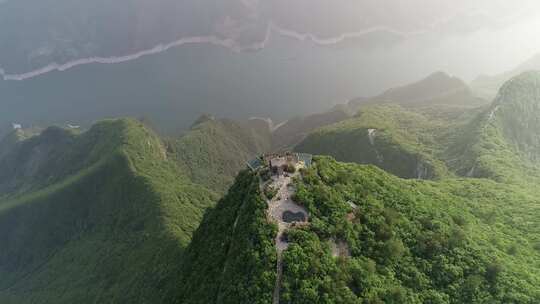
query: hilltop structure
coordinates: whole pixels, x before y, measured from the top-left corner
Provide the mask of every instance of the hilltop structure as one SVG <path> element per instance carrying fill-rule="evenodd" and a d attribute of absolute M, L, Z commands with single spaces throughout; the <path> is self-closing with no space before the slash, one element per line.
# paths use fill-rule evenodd
<path fill-rule="evenodd" d="M 248 162 L 247 161 L 247 166 L 253 171 L 257 171 L 262 168 L 266 167 L 269 168 L 274 175 L 281 175 L 285 172 L 294 172 L 295 168 L 300 165 L 302 167 L 310 167 L 312 163 L 312 154 L 303 153 L 283 152 L 281 153 L 277 153 L 265 154 L 258 157 Z"/>

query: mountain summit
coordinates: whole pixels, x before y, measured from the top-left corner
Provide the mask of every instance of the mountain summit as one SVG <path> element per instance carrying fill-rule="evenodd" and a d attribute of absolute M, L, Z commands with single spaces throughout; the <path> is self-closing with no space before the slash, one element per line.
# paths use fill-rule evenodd
<path fill-rule="evenodd" d="M 269 177 L 268 167 L 262 166 L 255 172 L 243 171 L 227 195 L 204 218 L 189 247 L 182 273 L 186 275 L 179 283 L 178 303 L 427 303 L 534 303 L 540 299 L 540 273 L 520 267 L 527 259 L 538 261 L 539 256 L 533 246 L 520 246 L 519 253 L 511 247 L 518 240 L 532 240 L 525 225 L 510 229 L 502 223 L 507 217 L 491 214 L 497 210 L 503 212 L 534 206 L 535 196 L 525 194 L 518 199 L 512 187 L 487 181 L 472 180 L 431 182 L 400 179 L 371 166 L 340 163 L 328 157 L 316 157 L 310 167 L 302 170 L 287 188 L 296 190 L 290 198 L 282 197 L 284 191 L 266 191 L 266 179 L 271 178 L 270 184 L 284 179 L 278 176 Z M 309 217 L 306 221 L 288 226 L 282 237 L 275 238 L 283 228 L 274 222 L 273 204 L 284 199 L 294 201 Z M 524 213 L 525 220 L 533 220 L 534 214 Z M 489 237 L 498 239 L 496 243 L 489 241 Z"/>
<path fill-rule="evenodd" d="M 526 72 L 508 81 L 501 89 L 493 105 L 490 117 L 497 119 L 503 132 L 505 139 L 514 146 L 518 152 L 527 158 L 533 161 L 540 161 L 540 155 L 540 72 Z"/>
<path fill-rule="evenodd" d="M 525 72 L 513 78 L 505 83 L 500 90 L 495 101 L 460 131 L 458 139 L 448 150 L 454 161 L 454 169 L 464 175 L 476 177 L 490 177 L 498 180 L 519 179 L 526 177 L 538 176 L 537 168 L 540 157 L 540 123 L 538 119 L 540 112 L 540 72 Z"/>
<path fill-rule="evenodd" d="M 464 81 L 456 77 L 451 76 L 443 72 L 436 72 L 416 82 L 403 86 L 390 89 L 375 97 L 355 99 L 350 102 L 350 106 L 357 107 L 369 104 L 381 104 L 385 103 L 396 104 L 409 107 L 440 105 L 455 106 L 477 106 L 486 102 L 481 99 L 474 97 L 471 90 Z"/>

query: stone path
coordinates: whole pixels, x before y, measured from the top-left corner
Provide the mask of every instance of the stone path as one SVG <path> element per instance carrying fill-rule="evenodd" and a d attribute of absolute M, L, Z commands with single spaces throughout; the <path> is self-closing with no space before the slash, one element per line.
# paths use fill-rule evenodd
<path fill-rule="evenodd" d="M 294 219 L 291 221 L 291 214 L 293 218 L 303 218 L 306 223 L 308 219 L 308 213 L 305 208 L 295 203 L 292 199 L 295 191 L 292 181 L 294 177 L 298 176 L 298 172 L 292 175 L 288 174 L 277 176 L 273 176 L 270 185 L 276 189 L 278 189 L 277 193 L 272 199 L 267 201 L 269 207 L 267 213 L 269 219 L 278 224 L 278 232 L 275 240 L 278 259 L 277 264 L 277 274 L 276 283 L 273 295 L 273 304 L 279 304 L 282 274 L 282 252 L 288 248 L 289 244 L 284 237 L 285 231 L 295 223 Z M 287 215 L 284 220 L 284 214 Z"/>

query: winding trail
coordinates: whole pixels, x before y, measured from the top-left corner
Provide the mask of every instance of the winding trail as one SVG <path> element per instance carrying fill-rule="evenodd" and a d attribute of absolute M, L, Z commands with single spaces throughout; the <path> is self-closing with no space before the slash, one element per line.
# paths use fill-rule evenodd
<path fill-rule="evenodd" d="M 307 222 L 308 216 L 307 210 L 303 207 L 295 203 L 291 197 L 295 194 L 295 189 L 292 183 L 292 179 L 298 175 L 298 169 L 293 175 L 286 174 L 277 176 L 273 176 L 269 184 L 273 189 L 278 189 L 277 193 L 271 200 L 267 200 L 268 205 L 267 216 L 270 221 L 277 223 L 278 227 L 278 232 L 275 239 L 277 254 L 277 273 L 275 286 L 273 294 L 273 304 L 279 304 L 282 277 L 283 273 L 283 262 L 282 253 L 288 248 L 289 244 L 287 240 L 284 237 L 285 232 L 295 223 L 294 221 L 288 222 L 284 218 L 284 213 L 289 212 L 303 215 L 304 222 Z"/>

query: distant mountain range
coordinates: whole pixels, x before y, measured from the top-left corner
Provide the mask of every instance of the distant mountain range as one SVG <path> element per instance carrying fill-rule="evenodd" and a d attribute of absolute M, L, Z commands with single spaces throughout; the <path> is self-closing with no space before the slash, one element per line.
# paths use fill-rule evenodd
<path fill-rule="evenodd" d="M 459 104 L 476 106 L 485 102 L 473 96 L 469 88 L 460 80 L 442 73 L 438 73 L 416 83 L 400 88 L 393 89 L 376 97 L 354 100 L 344 107 L 338 107 L 322 116 L 317 114 L 328 108 L 329 100 L 319 96 L 317 101 L 310 97 L 326 90 L 323 86 L 312 88 L 309 84 L 316 82 L 327 83 L 327 76 L 321 75 L 300 85 L 294 74 L 284 71 L 284 78 L 278 83 L 272 81 L 266 82 L 268 74 L 261 75 L 263 82 L 254 79 L 247 65 L 238 76 L 247 78 L 219 80 L 238 69 L 242 62 L 233 62 L 221 71 L 214 71 L 212 63 L 206 63 L 190 73 L 183 72 L 193 67 L 184 61 L 190 58 L 197 58 L 204 51 L 195 48 L 134 62 L 109 66 L 86 66 L 60 73 L 51 73 L 38 78 L 21 82 L 0 81 L 0 88 L 3 107 L 9 108 L 10 112 L 0 112 L 0 126 L 9 129 L 12 122 L 26 126 L 58 124 L 70 124 L 88 127 L 94 121 L 102 118 L 123 116 L 142 117 L 153 122 L 157 130 L 169 134 L 188 128 L 191 122 L 202 113 L 212 113 L 219 117 L 227 117 L 243 121 L 256 114 L 267 115 L 277 122 L 286 121 L 276 132 L 282 134 L 280 146 L 286 146 L 298 140 L 292 137 L 328 122 L 336 122 L 355 110 L 358 105 L 381 102 L 407 104 L 411 106 L 430 104 Z M 253 85 L 241 90 L 236 89 L 240 81 L 253 81 Z M 179 67 L 167 63 L 176 60 L 182 62 Z M 266 60 L 257 63 L 262 68 L 266 68 Z M 273 93 L 278 85 L 281 89 L 277 94 Z M 312 117 L 302 118 L 294 116 L 307 116 L 314 113 Z M 215 54 L 220 50 L 212 50 L 211 54 Z M 217 64 L 221 59 L 216 59 L 213 63 Z M 302 90 L 300 97 L 297 90 Z"/>
<path fill-rule="evenodd" d="M 454 105 L 475 107 L 487 103 L 482 98 L 475 97 L 472 91 L 466 83 L 457 77 L 453 77 L 443 72 L 437 72 L 423 79 L 411 84 L 404 86 L 390 89 L 375 97 L 367 98 L 353 99 L 350 103 L 351 106 L 356 107 L 368 104 L 398 103 L 404 106 Z"/>

